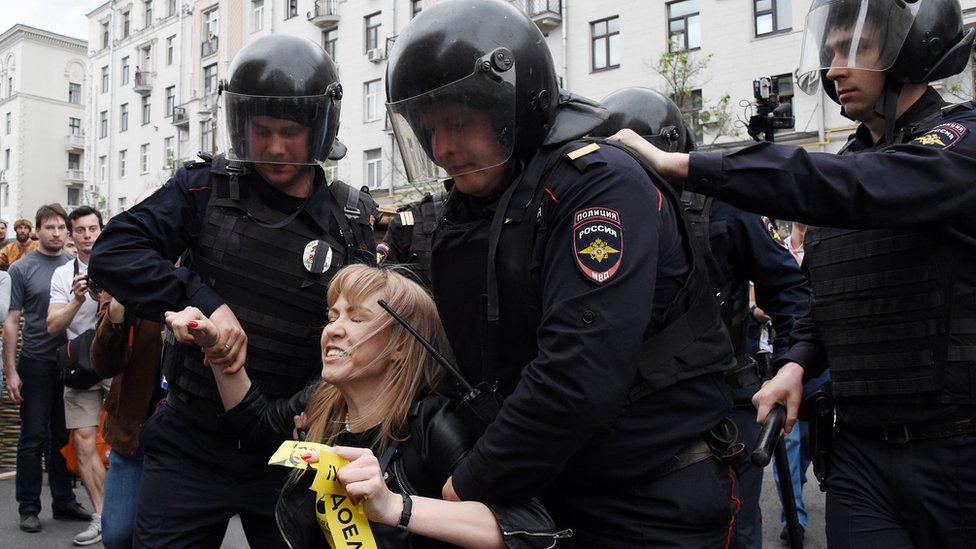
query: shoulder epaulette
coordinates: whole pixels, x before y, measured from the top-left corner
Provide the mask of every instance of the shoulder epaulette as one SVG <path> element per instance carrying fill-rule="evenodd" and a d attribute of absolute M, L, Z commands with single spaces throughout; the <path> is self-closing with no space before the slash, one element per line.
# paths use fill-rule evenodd
<path fill-rule="evenodd" d="M 942 108 L 942 112 L 943 116 L 947 115 L 953 112 L 960 110 L 974 110 L 976 107 L 976 103 L 973 101 L 966 101 L 966 102 L 951 104 L 946 106 Z"/>
<path fill-rule="evenodd" d="M 576 160 L 584 156 L 594 152 L 600 149 L 599 145 L 596 143 L 590 143 L 588 144 L 573 150 L 566 153 L 567 158 L 571 160 Z"/>
<path fill-rule="evenodd" d="M 413 226 L 415 221 L 414 216 L 412 211 L 408 208 L 407 210 L 401 211 L 398 214 L 401 226 Z"/>

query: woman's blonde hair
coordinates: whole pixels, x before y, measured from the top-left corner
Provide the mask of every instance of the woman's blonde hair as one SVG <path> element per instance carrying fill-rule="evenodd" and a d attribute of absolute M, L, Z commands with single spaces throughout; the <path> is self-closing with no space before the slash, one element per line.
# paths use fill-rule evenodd
<path fill-rule="evenodd" d="M 407 417 L 413 402 L 424 391 L 433 388 L 441 373 L 441 367 L 418 341 L 388 314 L 384 311 L 371 338 L 384 330 L 389 330 L 388 343 L 376 360 L 392 360 L 385 374 L 381 388 L 364 416 L 382 417 L 378 434 L 379 452 L 383 452 L 391 439 L 404 440 Z M 447 348 L 447 340 L 433 300 L 420 285 L 390 267 L 379 268 L 362 265 L 351 265 L 339 270 L 328 288 L 328 303 L 335 304 L 341 294 L 351 304 L 360 304 L 369 296 L 379 293 L 392 309 L 404 318 L 425 338 L 443 353 Z M 324 382 L 311 394 L 306 410 L 309 440 L 333 444 L 345 425 L 347 406 L 337 387 Z"/>

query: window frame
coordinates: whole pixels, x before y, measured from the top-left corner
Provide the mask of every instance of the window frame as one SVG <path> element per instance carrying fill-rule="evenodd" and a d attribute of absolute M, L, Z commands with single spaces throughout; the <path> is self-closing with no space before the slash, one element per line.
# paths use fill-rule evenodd
<path fill-rule="evenodd" d="M 82 98 L 81 99 L 82 88 L 81 84 L 69 81 L 68 92 L 68 102 L 74 104 L 81 104 Z M 74 98 L 76 100 L 71 100 Z"/>
<path fill-rule="evenodd" d="M 128 102 L 120 104 L 119 132 L 120 133 L 127 131 L 129 124 L 128 125 L 129 117 Z"/>
<path fill-rule="evenodd" d="M 375 79 L 370 81 L 364 82 L 363 88 L 364 92 L 364 100 L 363 119 L 366 123 L 379 121 L 383 119 L 382 98 L 383 93 L 382 86 L 382 79 Z M 370 117 L 370 112 L 369 108 L 371 100 L 373 104 L 373 117 Z M 370 91 L 370 86 L 376 85 L 371 95 Z"/>
<path fill-rule="evenodd" d="M 285 15 L 284 19 L 287 20 L 297 16 L 298 14 L 298 0 L 284 0 L 285 4 Z"/>
<path fill-rule="evenodd" d="M 109 65 L 106 65 L 101 68 L 101 82 L 100 93 L 107 93 L 109 89 L 110 84 L 109 71 Z"/>
<path fill-rule="evenodd" d="M 265 0 L 250 0 L 251 8 L 251 32 L 259 32 L 264 30 L 264 22 Z"/>
<path fill-rule="evenodd" d="M 109 128 L 108 110 L 104 110 L 100 112 L 99 126 L 100 124 L 100 138 L 107 138 L 108 134 Z"/>
<path fill-rule="evenodd" d="M 698 11 L 679 16 L 673 17 L 671 15 L 672 6 L 685 2 L 690 2 L 696 0 L 674 0 L 665 4 L 666 12 L 666 32 L 668 52 L 673 53 L 696 51 L 701 49 L 701 5 L 698 6 Z M 681 48 L 677 49 L 672 49 L 673 46 L 671 26 L 673 21 L 683 20 L 684 24 L 683 37 L 683 44 Z M 697 17 L 699 44 L 694 47 L 689 47 L 689 19 Z"/>
<path fill-rule="evenodd" d="M 129 56 L 125 56 L 121 58 L 121 72 L 120 85 L 127 85 L 129 82 L 129 73 L 130 71 Z"/>
<path fill-rule="evenodd" d="M 151 93 L 141 97 L 141 125 L 148 125 L 151 121 Z"/>
<path fill-rule="evenodd" d="M 322 31 L 323 41 L 323 49 L 329 54 L 333 61 L 336 61 L 336 56 L 338 33 L 338 27 L 334 27 Z M 331 33 L 333 39 L 329 40 L 328 38 Z"/>
<path fill-rule="evenodd" d="M 364 183 L 370 190 L 382 189 L 382 161 L 383 159 L 382 148 L 376 148 L 363 151 L 364 167 Z M 376 182 L 376 186 L 370 185 L 370 181 L 369 176 L 371 167 L 374 171 Z M 374 158 L 370 160 L 370 154 L 375 152 L 379 154 Z"/>
<path fill-rule="evenodd" d="M 615 15 L 594 21 L 589 22 L 590 34 L 590 44 L 591 72 L 601 72 L 615 69 L 620 67 L 620 60 L 618 55 L 618 64 L 611 64 L 611 41 L 615 36 L 618 49 L 620 46 L 620 20 L 619 15 Z M 606 64 L 601 67 L 597 67 L 596 62 L 596 46 L 599 40 L 605 43 L 604 49 L 605 55 L 603 60 Z M 596 35 L 596 26 L 602 23 L 606 26 L 603 34 Z M 612 32 L 609 30 L 610 22 L 616 20 L 616 30 Z"/>
<path fill-rule="evenodd" d="M 208 95 L 216 93 L 218 81 L 217 78 L 217 63 L 215 62 L 203 67 L 204 95 Z M 208 71 L 212 68 L 212 77 L 208 77 Z"/>
<path fill-rule="evenodd" d="M 792 24 L 786 28 L 778 28 L 778 13 L 780 9 L 779 2 L 790 2 L 790 10 L 792 14 L 792 0 L 770 0 L 770 10 L 758 10 L 758 3 L 764 0 L 752 0 L 753 5 L 754 23 L 754 37 L 765 37 L 787 32 L 792 31 Z M 759 17 L 766 15 L 770 15 L 772 23 L 772 30 L 765 33 L 759 33 Z"/>
<path fill-rule="evenodd" d="M 373 49 L 379 48 L 379 33 L 382 26 L 382 10 L 374 13 L 364 16 L 364 54 L 370 50 Z M 372 48 L 370 45 L 370 39 L 372 37 L 373 41 Z M 371 25 L 369 24 L 375 20 L 375 25 Z"/>
<path fill-rule="evenodd" d="M 126 177 L 127 167 L 127 149 L 123 149 L 119 151 L 119 177 L 122 178 Z"/>

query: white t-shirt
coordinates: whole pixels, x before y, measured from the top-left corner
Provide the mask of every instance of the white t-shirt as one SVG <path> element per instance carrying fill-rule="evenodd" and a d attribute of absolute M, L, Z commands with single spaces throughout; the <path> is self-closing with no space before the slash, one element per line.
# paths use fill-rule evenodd
<path fill-rule="evenodd" d="M 79 274 L 87 274 L 88 267 L 85 263 L 78 260 L 71 260 L 55 270 L 52 276 L 50 288 L 50 303 L 59 303 L 67 305 L 74 298 L 74 294 L 71 289 L 74 276 L 75 265 L 77 261 Z M 73 318 L 67 329 L 67 339 L 73 339 L 85 331 L 96 327 L 96 318 L 98 303 L 90 295 L 86 295 L 85 301 Z"/>

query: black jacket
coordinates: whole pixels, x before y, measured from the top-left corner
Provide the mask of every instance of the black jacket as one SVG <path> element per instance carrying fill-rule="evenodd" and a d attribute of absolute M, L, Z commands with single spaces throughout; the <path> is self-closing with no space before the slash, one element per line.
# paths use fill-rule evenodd
<path fill-rule="evenodd" d="M 436 498 L 440 497 L 442 486 L 451 475 L 457 463 L 467 454 L 477 437 L 455 412 L 455 403 L 446 397 L 433 395 L 415 401 L 408 418 L 408 437 L 398 445 L 386 472 L 387 486 L 394 492 Z M 314 389 L 314 385 L 288 400 L 270 400 L 253 388 L 238 405 L 227 412 L 226 416 L 243 441 L 279 440 L 291 438 L 293 417 L 305 409 L 308 397 Z M 536 498 L 519 502 L 484 502 L 493 513 L 509 548 L 544 548 L 553 546 L 557 538 L 567 536 L 567 532 L 556 532 L 549 514 Z M 293 549 L 308 547 L 325 547 L 327 543 L 316 519 L 314 508 L 314 493 L 309 489 L 313 476 L 304 472 L 286 484 L 276 508 L 276 521 L 288 544 Z M 450 545 L 402 532 L 393 527 L 371 523 L 374 536 L 380 548 L 412 548 L 445 547 Z"/>

